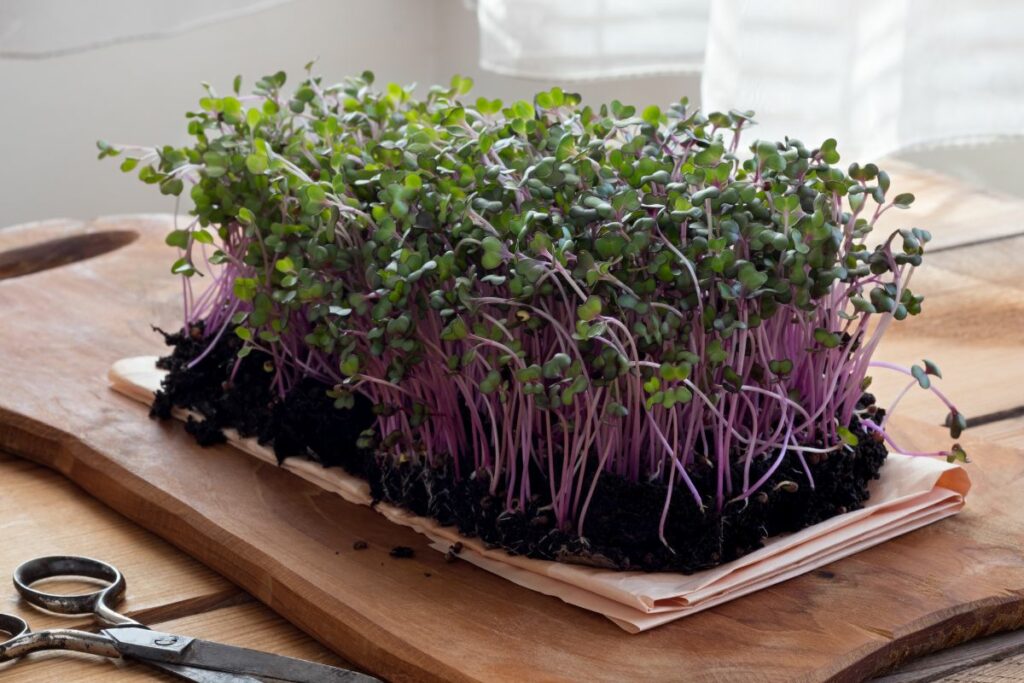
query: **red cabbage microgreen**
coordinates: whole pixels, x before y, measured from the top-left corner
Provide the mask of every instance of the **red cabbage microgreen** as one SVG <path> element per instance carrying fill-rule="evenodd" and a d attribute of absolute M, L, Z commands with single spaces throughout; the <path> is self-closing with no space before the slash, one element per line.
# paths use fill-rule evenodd
<path fill-rule="evenodd" d="M 514 512 L 537 494 L 547 500 L 559 528 L 581 530 L 600 473 L 667 484 L 661 538 L 674 487 L 685 487 L 700 508 L 746 499 L 759 490 L 785 459 L 796 458 L 814 486 L 808 462 L 828 453 L 855 453 L 854 421 L 895 448 L 885 424 L 904 391 L 885 412 L 859 406 L 872 365 L 902 372 L 947 404 L 954 439 L 966 425 L 962 414 L 930 382 L 941 372 L 930 360 L 908 369 L 871 360 L 890 322 L 919 313 L 922 300 L 908 286 L 931 235 L 917 228 L 899 230 L 876 244 L 868 239 L 877 220 L 891 208 L 908 208 L 914 196 L 890 193 L 890 177 L 872 163 L 839 168 L 835 139 L 810 148 L 798 140 L 756 141 L 741 155 L 740 134 L 752 124 L 751 112 L 701 114 L 683 100 L 664 111 L 653 106 L 639 112 L 616 101 L 596 109 L 558 88 L 512 103 L 466 97 L 472 81 L 456 76 L 449 87 L 432 87 L 423 100 L 394 83 L 376 92 L 369 72 L 333 86 L 312 75 L 288 96 L 284 73 L 260 79 L 252 95 L 217 95 L 211 87 L 188 118 L 191 147 L 122 148 L 100 143 L 101 157 L 126 153 L 122 169 L 176 197 L 190 184 L 194 221 L 166 237 L 181 252 L 171 271 L 185 277 L 185 326 L 200 320 L 211 350 L 228 334 L 244 340 L 239 357 L 258 349 L 272 358 L 273 388 L 282 397 L 303 377 L 321 380 L 342 410 L 360 393 L 375 404 L 376 426 L 361 441 L 385 456 L 436 465 L 449 460 L 457 476 L 487 471 L 491 489 Z M 699 490 L 689 473 L 699 460 L 716 468 L 714 490 Z M 190 278 L 211 273 L 212 285 L 196 296 Z M 772 465 L 755 479 L 750 464 L 766 457 Z M 546 474 L 545 490 L 536 492 L 531 470 Z M 929 454 L 966 459 L 961 447 Z M 738 458 L 744 476 L 731 476 Z"/>

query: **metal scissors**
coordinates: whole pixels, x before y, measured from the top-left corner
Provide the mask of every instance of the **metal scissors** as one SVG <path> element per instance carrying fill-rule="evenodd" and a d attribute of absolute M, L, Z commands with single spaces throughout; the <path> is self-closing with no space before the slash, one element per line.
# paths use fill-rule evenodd
<path fill-rule="evenodd" d="M 124 577 L 114 566 L 98 560 L 76 556 L 48 556 L 25 562 L 14 571 L 13 580 L 16 589 L 27 602 L 50 612 L 71 616 L 92 614 L 106 627 L 96 633 L 58 628 L 33 633 L 26 622 L 17 616 L 0 613 L 0 630 L 9 634 L 11 638 L 0 643 L 0 663 L 31 653 L 46 650 L 65 650 L 88 653 L 106 657 L 137 660 L 185 680 L 201 683 L 245 683 L 274 682 L 307 683 L 379 683 L 379 679 L 356 672 L 322 664 L 179 635 L 157 632 L 117 612 L 113 607 L 124 595 L 126 584 Z M 83 595 L 63 595 L 41 592 L 30 587 L 36 582 L 57 577 L 86 577 L 108 583 L 102 589 Z"/>

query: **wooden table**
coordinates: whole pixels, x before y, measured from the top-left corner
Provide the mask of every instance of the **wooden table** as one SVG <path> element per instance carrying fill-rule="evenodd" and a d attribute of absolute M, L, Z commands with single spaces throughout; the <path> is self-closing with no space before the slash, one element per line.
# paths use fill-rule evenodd
<path fill-rule="evenodd" d="M 79 554 L 97 556 L 116 565 L 125 575 L 129 589 L 121 611 L 144 623 L 163 631 L 188 635 L 341 666 L 349 665 L 244 592 L 190 557 L 99 503 L 57 473 L 0 452 L 0 527 L 3 531 L 3 543 L 0 547 L 0 611 L 20 615 L 36 630 L 55 627 L 89 627 L 89 620 L 72 620 L 49 615 L 21 603 L 7 577 L 20 562 L 46 554 Z M 28 661 L 0 664 L 0 676 L 4 681 L 33 682 L 72 681 L 125 681 L 178 680 L 136 663 L 116 662 L 97 657 L 56 652 L 30 655 Z"/>
<path fill-rule="evenodd" d="M 878 356 L 904 363 L 918 362 L 925 354 L 945 367 L 944 387 L 976 423 L 972 433 L 1024 450 L 1024 278 L 1024 201 L 974 191 L 953 180 L 890 163 L 901 191 L 915 192 L 920 201 L 910 213 L 897 215 L 901 226 L 916 224 L 931 229 L 936 236 L 925 266 L 915 278 L 914 290 L 927 295 L 924 317 L 896 326 Z M 0 453 L 0 517 L 5 541 L 0 548 L 0 587 L 20 561 L 43 554 L 68 553 L 99 555 L 123 569 L 130 587 L 124 609 L 136 619 L 167 630 L 345 666 L 341 660 L 219 575 L 97 502 L 56 473 Z M 1024 680 L 1024 655 L 1011 656 L 1024 648 L 1024 633 L 994 636 L 983 643 L 967 644 L 904 668 L 893 680 Z M 31 661 L 0 666 L 5 681 L 108 680 L 114 665 L 102 659 L 62 654 L 32 655 Z M 69 623 L 22 607 L 11 588 L 0 593 L 0 610 L 22 615 L 37 629 Z M 902 408 L 917 416 L 942 418 L 942 409 L 923 392 L 911 392 Z M 875 385 L 879 396 L 892 395 L 902 387 L 902 378 L 878 374 Z M 116 680 L 153 680 L 154 674 L 139 665 L 125 664 Z M 993 656 L 1010 654 L 1001 661 L 984 663 Z"/>

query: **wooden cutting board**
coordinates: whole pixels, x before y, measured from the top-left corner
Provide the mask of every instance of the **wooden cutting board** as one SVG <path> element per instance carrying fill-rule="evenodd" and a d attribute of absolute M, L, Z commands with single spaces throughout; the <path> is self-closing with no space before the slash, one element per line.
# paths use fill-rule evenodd
<path fill-rule="evenodd" d="M 139 405 L 108 390 L 104 374 L 114 359 L 164 350 L 149 324 L 178 325 L 180 285 L 167 271 L 169 251 L 162 243 L 169 217 L 109 218 L 86 224 L 58 220 L 0 231 L 0 447 L 55 469 L 110 506 L 206 563 L 353 663 L 393 680 L 823 680 L 858 680 L 921 653 L 1024 624 L 1024 509 L 1018 498 L 1024 479 L 1024 454 L 1010 448 L 965 442 L 977 462 L 970 471 L 975 484 L 963 514 L 775 587 L 640 635 L 629 635 L 601 617 L 516 586 L 463 562 L 448 564 L 419 535 L 228 447 L 200 449 L 177 424 L 151 422 Z M 942 430 L 905 420 L 901 438 L 946 443 Z M 414 547 L 416 558 L 398 560 L 387 555 L 395 544 Z M 30 245 L 87 234 L 93 237 L 34 248 Z M 41 260 L 51 260 L 51 269 L 24 275 Z M 70 263 L 81 249 L 100 255 Z M 368 550 L 352 550 L 356 539 L 369 542 Z"/>

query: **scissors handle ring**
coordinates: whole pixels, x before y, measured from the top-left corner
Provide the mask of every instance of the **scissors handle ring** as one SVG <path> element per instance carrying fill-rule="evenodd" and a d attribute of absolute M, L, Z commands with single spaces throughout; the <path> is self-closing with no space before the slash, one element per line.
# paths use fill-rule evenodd
<path fill-rule="evenodd" d="M 116 612 L 113 607 L 124 595 L 126 584 L 124 577 L 114 566 L 96 559 L 78 556 L 48 556 L 27 561 L 14 570 L 13 582 L 16 589 L 27 602 L 52 612 L 68 615 L 95 614 L 106 623 L 117 625 L 138 623 Z M 108 582 L 107 586 L 94 592 L 78 595 L 63 595 L 44 592 L 31 587 L 34 582 L 57 577 L 86 577 Z"/>
<path fill-rule="evenodd" d="M 0 613 L 0 633 L 6 633 L 8 636 L 7 640 L 12 640 L 28 633 L 30 629 L 26 621 L 14 615 Z"/>

